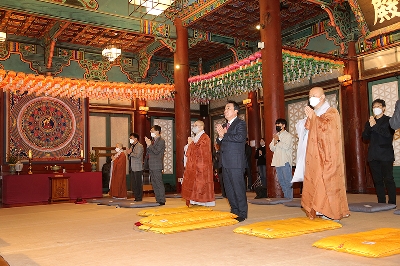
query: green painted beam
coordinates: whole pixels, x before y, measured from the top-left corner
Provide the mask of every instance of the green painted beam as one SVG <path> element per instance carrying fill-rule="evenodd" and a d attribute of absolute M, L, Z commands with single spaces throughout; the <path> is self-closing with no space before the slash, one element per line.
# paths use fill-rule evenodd
<path fill-rule="evenodd" d="M 50 18 L 63 20 L 107 28 L 128 31 L 138 33 L 142 33 L 141 20 L 133 17 L 125 17 L 82 8 L 69 6 L 56 3 L 46 2 L 38 0 L 0 0 L 0 8 L 8 10 L 19 11 L 24 13 L 33 14 Z"/>

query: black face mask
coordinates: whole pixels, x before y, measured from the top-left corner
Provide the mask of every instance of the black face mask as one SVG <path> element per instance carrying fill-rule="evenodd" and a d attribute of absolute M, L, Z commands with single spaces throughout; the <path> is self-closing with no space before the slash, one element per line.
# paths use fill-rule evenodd
<path fill-rule="evenodd" d="M 276 131 L 279 132 L 281 131 L 281 126 L 276 126 Z"/>

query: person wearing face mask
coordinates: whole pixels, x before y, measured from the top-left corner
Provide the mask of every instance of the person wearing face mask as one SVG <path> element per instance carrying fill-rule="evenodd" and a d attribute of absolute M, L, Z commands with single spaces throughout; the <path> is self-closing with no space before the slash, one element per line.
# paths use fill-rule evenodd
<path fill-rule="evenodd" d="M 150 132 L 152 139 L 145 137 L 145 141 L 147 146 L 146 151 L 146 156 L 148 156 L 149 170 L 150 177 L 152 185 L 155 195 L 157 203 L 164 206 L 166 201 L 165 196 L 165 188 L 162 177 L 163 164 L 165 148 L 165 140 L 161 136 L 161 128 L 159 125 L 155 125 L 151 128 Z"/>
<path fill-rule="evenodd" d="M 279 183 L 284 194 L 284 198 L 293 199 L 293 191 L 291 182 L 292 178 L 292 167 L 293 137 L 290 133 L 286 131 L 287 122 L 284 118 L 280 118 L 276 120 L 276 130 L 278 133 L 274 134 L 273 138 L 269 146 L 270 149 L 273 153 L 272 161 L 271 162 L 271 166 L 274 166 L 276 171 Z"/>
<path fill-rule="evenodd" d="M 255 159 L 257 159 L 257 166 L 258 172 L 260 176 L 262 187 L 266 189 L 267 188 L 266 171 L 266 151 L 265 142 L 264 138 L 261 138 L 260 141 L 260 147 L 258 148 L 257 149 L 255 153 Z"/>
<path fill-rule="evenodd" d="M 185 147 L 186 152 L 184 157 L 187 157 L 182 186 L 182 196 L 186 201 L 186 206 L 194 205 L 211 206 L 215 206 L 215 200 L 213 176 L 213 169 L 211 145 L 211 141 L 208 135 L 204 131 L 204 121 L 198 120 L 193 125 L 192 131 L 195 135 L 193 138 L 188 136 L 188 143 Z"/>
<path fill-rule="evenodd" d="M 121 199 L 127 199 L 126 176 L 126 156 L 123 150 L 123 145 L 120 143 L 116 143 L 115 154 L 111 156 L 112 161 L 111 162 L 111 170 L 110 183 L 109 187 L 110 187 L 109 195 L 114 198 Z"/>
<path fill-rule="evenodd" d="M 130 187 L 134 194 L 135 201 L 142 201 L 143 193 L 143 184 L 142 180 L 143 164 L 143 154 L 144 150 L 143 146 L 139 141 L 139 135 L 136 133 L 131 133 L 129 139 L 131 146 L 127 151 L 129 161 L 130 181 Z"/>
<path fill-rule="evenodd" d="M 340 115 L 337 110 L 329 105 L 325 98 L 324 90 L 320 87 L 313 87 L 309 93 L 309 101 L 314 110 L 309 106 L 305 106 L 305 112 L 307 119 L 304 126 L 308 131 L 308 138 L 306 152 L 304 177 L 301 204 L 308 217 L 311 219 L 318 217 L 337 221 L 350 215 L 347 199 L 346 192 L 344 172 L 344 164 L 342 148 L 342 135 Z"/>
<path fill-rule="evenodd" d="M 376 99 L 372 103 L 373 112 L 374 116 L 370 116 L 369 121 L 366 122 L 362 136 L 364 140 L 369 141 L 368 154 L 368 160 L 377 196 L 378 203 L 386 203 L 386 195 L 385 186 L 387 191 L 389 204 L 396 204 L 396 186 L 393 175 L 393 163 L 395 159 L 393 147 L 392 143 L 393 141 L 394 130 L 390 126 L 389 121 L 390 117 L 384 114 L 386 105 L 384 100 L 380 99 Z"/>

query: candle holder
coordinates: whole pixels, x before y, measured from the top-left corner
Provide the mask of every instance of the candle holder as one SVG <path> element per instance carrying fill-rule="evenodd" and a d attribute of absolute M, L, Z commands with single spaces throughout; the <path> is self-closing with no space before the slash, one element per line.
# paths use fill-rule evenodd
<path fill-rule="evenodd" d="M 31 158 L 29 158 L 29 169 L 28 174 L 33 174 L 32 169 L 31 162 Z"/>
<path fill-rule="evenodd" d="M 80 172 L 85 172 L 84 169 L 83 161 L 83 157 L 81 157 L 81 168 Z"/>

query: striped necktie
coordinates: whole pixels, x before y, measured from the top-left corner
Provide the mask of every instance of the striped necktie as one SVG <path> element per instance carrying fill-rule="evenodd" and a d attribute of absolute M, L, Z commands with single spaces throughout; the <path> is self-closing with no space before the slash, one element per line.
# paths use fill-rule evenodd
<path fill-rule="evenodd" d="M 228 130 L 230 126 L 230 125 L 229 121 L 226 125 L 226 129 Z"/>

